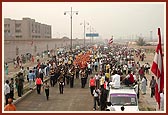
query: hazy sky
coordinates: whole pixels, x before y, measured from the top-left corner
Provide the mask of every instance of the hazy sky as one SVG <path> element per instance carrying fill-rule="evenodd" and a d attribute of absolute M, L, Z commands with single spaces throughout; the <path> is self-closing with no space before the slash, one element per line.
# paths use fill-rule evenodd
<path fill-rule="evenodd" d="M 137 34 L 137 36 L 141 35 L 146 37 L 150 37 L 150 31 L 154 32 L 153 33 L 153 37 L 156 38 L 157 36 L 157 28 L 160 27 L 163 34 L 165 27 L 165 3 L 151 3 L 153 2 L 145 3 L 131 3 L 125 2 L 127 3 L 101 2 L 45 2 L 3 2 L 2 7 L 2 13 L 3 18 L 8 18 L 20 20 L 24 17 L 28 17 L 35 20 L 37 22 L 47 24 L 52 26 L 52 38 L 66 36 L 70 37 L 70 15 L 64 15 L 64 11 L 70 11 L 71 6 L 74 11 L 78 11 L 78 15 L 74 14 L 73 17 L 73 38 L 83 38 L 83 25 L 79 25 L 85 21 L 88 22 L 95 32 L 99 33 L 100 37 L 105 39 L 109 39 L 112 35 L 116 38 L 126 38 L 131 37 L 135 38 Z M 88 25 L 86 28 L 86 33 L 90 31 Z"/>

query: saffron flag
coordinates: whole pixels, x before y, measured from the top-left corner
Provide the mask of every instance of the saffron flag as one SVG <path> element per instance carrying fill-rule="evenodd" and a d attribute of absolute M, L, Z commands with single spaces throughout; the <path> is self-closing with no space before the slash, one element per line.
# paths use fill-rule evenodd
<path fill-rule="evenodd" d="M 163 57 L 161 43 L 161 35 L 160 28 L 158 28 L 158 36 L 159 40 L 156 50 L 154 60 L 152 65 L 151 70 L 157 78 L 157 80 L 155 88 L 155 98 L 159 106 L 159 110 L 160 108 L 160 93 L 163 89 L 164 87 L 164 74 L 163 61 Z"/>

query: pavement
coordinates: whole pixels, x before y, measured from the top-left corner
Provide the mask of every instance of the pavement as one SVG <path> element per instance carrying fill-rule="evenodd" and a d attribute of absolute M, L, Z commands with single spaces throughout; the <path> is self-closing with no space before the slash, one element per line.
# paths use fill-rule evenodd
<path fill-rule="evenodd" d="M 57 83 L 54 87 L 50 87 L 49 96 L 49 100 L 46 99 L 45 92 L 42 90 L 41 94 L 37 94 L 37 90 L 33 90 L 30 94 L 31 95 L 27 95 L 25 99 L 21 100 L 20 102 L 15 104 L 17 109 L 17 111 L 53 111 L 57 112 L 66 111 L 92 111 L 93 107 L 93 97 L 91 96 L 89 86 L 87 81 L 87 83 L 85 88 L 81 88 L 80 81 L 80 79 L 75 79 L 74 85 L 73 89 L 72 87 L 71 89 L 69 85 L 65 85 L 63 94 L 60 94 L 59 91 L 58 85 Z"/>

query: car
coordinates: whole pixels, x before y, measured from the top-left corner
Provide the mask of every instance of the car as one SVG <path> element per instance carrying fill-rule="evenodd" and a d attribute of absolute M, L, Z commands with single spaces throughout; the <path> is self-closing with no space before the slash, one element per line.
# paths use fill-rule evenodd
<path fill-rule="evenodd" d="M 125 86 L 121 86 L 120 88 L 110 88 L 109 94 L 107 100 L 107 102 L 111 102 L 111 103 L 115 109 L 117 111 L 121 111 L 121 107 L 125 106 L 124 107 L 124 111 L 131 112 L 139 111 L 138 104 L 138 100 L 137 95 L 134 88 Z"/>

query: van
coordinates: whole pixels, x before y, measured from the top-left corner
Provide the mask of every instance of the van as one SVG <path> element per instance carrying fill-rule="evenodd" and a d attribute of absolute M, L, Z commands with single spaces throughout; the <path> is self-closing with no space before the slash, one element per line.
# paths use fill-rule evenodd
<path fill-rule="evenodd" d="M 124 106 L 124 111 L 131 112 L 139 111 L 138 104 L 138 100 L 137 95 L 134 89 L 135 88 L 127 87 L 122 87 L 120 88 L 110 88 L 109 94 L 107 100 L 107 102 L 111 102 L 112 105 L 115 109 L 115 111 L 121 111 L 121 107 Z"/>

